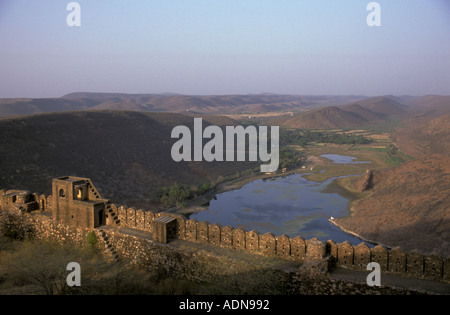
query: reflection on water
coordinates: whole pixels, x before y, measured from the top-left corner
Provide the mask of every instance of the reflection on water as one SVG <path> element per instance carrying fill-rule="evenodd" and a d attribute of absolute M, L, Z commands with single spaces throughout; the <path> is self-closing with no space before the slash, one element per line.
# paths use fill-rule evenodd
<path fill-rule="evenodd" d="M 323 241 L 330 239 L 338 243 L 347 240 L 353 244 L 358 244 L 362 241 L 358 238 L 344 232 L 328 221 L 330 217 L 342 217 L 348 214 L 347 206 L 350 201 L 337 193 L 326 193 L 322 191 L 331 183 L 333 178 L 321 183 L 309 181 L 299 174 L 287 175 L 289 176 L 251 182 L 236 190 L 218 194 L 216 199 L 211 200 L 208 210 L 193 214 L 190 218 L 213 223 L 219 223 L 223 226 L 229 225 L 242 228 L 248 231 L 255 230 L 261 233 L 272 232 L 276 235 L 286 235 L 293 237 L 300 235 L 307 239 L 315 237 Z"/>

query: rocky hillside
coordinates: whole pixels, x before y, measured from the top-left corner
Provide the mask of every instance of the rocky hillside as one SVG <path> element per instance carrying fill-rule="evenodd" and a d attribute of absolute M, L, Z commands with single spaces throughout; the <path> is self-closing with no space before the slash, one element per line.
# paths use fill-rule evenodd
<path fill-rule="evenodd" d="M 102 190 L 104 196 L 122 205 L 137 207 L 147 207 L 155 201 L 155 193 L 161 186 L 169 186 L 175 181 L 180 184 L 197 185 L 216 180 L 220 176 L 232 174 L 252 167 L 249 163 L 224 162 L 205 163 L 197 162 L 174 162 L 171 157 L 171 148 L 176 139 L 171 139 L 171 132 L 174 126 L 184 125 L 192 127 L 193 118 L 178 114 L 111 111 L 78 111 L 71 112 L 25 116 L 0 120 L 0 189 L 27 189 L 33 192 L 51 194 L 51 178 L 63 176 L 78 176 L 91 178 L 96 186 Z M 235 121 L 224 117 L 204 116 L 204 124 L 225 125 L 236 125 Z"/>
<path fill-rule="evenodd" d="M 428 95 L 413 99 L 410 102 L 411 105 L 421 111 L 429 114 L 436 113 L 450 113 L 450 96 L 438 95 Z"/>
<path fill-rule="evenodd" d="M 433 253 L 445 256 L 450 255 L 450 157 L 445 155 L 431 154 L 388 170 L 373 172 L 371 195 L 353 205 L 352 211 L 349 217 L 335 219 L 337 223 L 346 229 L 354 232 L 369 240 L 375 241 L 392 247 L 399 246 L 406 250 L 412 250 L 416 249 L 424 253 Z"/>
<path fill-rule="evenodd" d="M 419 115 L 412 119 L 405 121 L 402 127 L 397 132 L 395 136 L 397 145 L 399 146 L 402 151 L 413 156 L 422 156 L 429 153 L 438 153 L 450 155 L 450 114 L 435 117 L 435 113 L 433 110 L 433 114 L 429 114 Z"/>
<path fill-rule="evenodd" d="M 368 197 L 355 203 L 349 217 L 336 219 L 336 222 L 346 229 L 357 233 L 365 238 L 391 246 L 400 246 L 406 250 L 416 249 L 426 253 L 437 253 L 444 256 L 450 256 L 450 114 L 446 114 L 450 107 L 449 98 L 445 97 L 428 96 L 415 101 L 417 108 L 414 116 L 404 120 L 395 135 L 395 141 L 401 150 L 417 159 L 387 170 L 373 171 L 369 182 L 367 174 L 354 180 L 354 190 L 370 192 Z"/>

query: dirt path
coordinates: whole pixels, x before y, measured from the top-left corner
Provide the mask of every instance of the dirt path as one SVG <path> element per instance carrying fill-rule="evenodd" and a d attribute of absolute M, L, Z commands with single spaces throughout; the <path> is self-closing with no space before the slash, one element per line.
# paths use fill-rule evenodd
<path fill-rule="evenodd" d="M 380 277 L 382 286 L 404 289 L 432 294 L 445 295 L 450 295 L 450 284 L 442 282 L 429 280 L 409 278 L 396 275 L 382 273 Z M 343 280 L 357 283 L 366 284 L 366 279 L 369 272 L 352 270 L 341 268 L 337 268 L 332 272 L 330 274 L 330 278 L 338 280 Z"/>

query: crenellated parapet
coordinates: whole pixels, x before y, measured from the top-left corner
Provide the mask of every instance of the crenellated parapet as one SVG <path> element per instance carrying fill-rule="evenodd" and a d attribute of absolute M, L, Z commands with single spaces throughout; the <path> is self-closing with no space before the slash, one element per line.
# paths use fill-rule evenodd
<path fill-rule="evenodd" d="M 328 252 L 335 260 L 339 266 L 343 266 L 349 269 L 366 270 L 367 265 L 371 262 L 375 262 L 379 264 L 382 272 L 407 276 L 413 278 L 450 281 L 450 258 L 445 259 L 436 255 L 424 255 L 416 251 L 405 252 L 398 247 L 390 249 L 380 245 L 370 248 L 364 243 L 354 246 L 348 242 L 337 244 L 330 240 L 327 243 Z"/>
<path fill-rule="evenodd" d="M 158 213 L 147 210 L 117 206 L 103 198 L 89 179 L 66 177 L 54 181 L 54 194 L 50 196 L 33 194 L 23 191 L 8 191 L 0 190 L 0 210 L 30 212 L 35 211 L 51 213 L 55 223 L 78 228 L 96 228 L 104 226 L 137 230 L 147 232 L 155 242 L 168 243 L 176 239 L 228 249 L 248 252 L 269 257 L 274 257 L 300 263 L 308 261 L 319 261 L 326 257 L 332 258 L 334 265 L 356 270 L 365 270 L 370 262 L 378 262 L 382 272 L 403 275 L 416 278 L 436 280 L 450 282 L 450 258 L 444 258 L 434 255 L 424 255 L 416 251 L 405 252 L 399 248 L 389 248 L 379 245 L 371 248 L 365 243 L 354 245 L 347 241 L 338 244 L 329 239 L 326 243 L 317 239 L 305 240 L 302 236 L 291 237 L 284 235 L 278 236 L 271 233 L 262 234 L 255 230 L 247 231 L 243 229 L 204 221 L 200 222 L 195 219 L 189 219 L 182 215 L 171 213 Z"/>
<path fill-rule="evenodd" d="M 417 278 L 450 281 L 450 260 L 433 255 L 423 255 L 415 251 L 405 252 L 398 248 L 390 249 L 380 245 L 371 248 L 363 242 L 355 246 L 348 242 L 336 243 L 331 240 L 324 242 L 317 239 L 305 240 L 302 236 L 290 237 L 286 235 L 277 236 L 271 233 L 260 234 L 257 230 L 247 231 L 241 228 L 236 228 L 206 221 L 200 222 L 195 219 L 188 219 L 181 215 L 169 213 L 154 213 L 150 211 L 137 210 L 130 208 L 119 207 L 119 216 L 121 220 L 121 227 L 140 229 L 151 233 L 155 232 L 153 221 L 160 217 L 167 216 L 175 219 L 173 231 L 167 235 L 168 239 L 162 242 L 168 242 L 172 239 L 180 239 L 225 248 L 249 252 L 270 257 L 276 257 L 288 260 L 302 262 L 309 258 L 319 260 L 329 255 L 334 259 L 335 265 L 357 270 L 365 270 L 370 262 L 380 263 L 381 271 L 395 274 L 399 274 Z M 137 225 L 138 220 L 145 220 Z"/>

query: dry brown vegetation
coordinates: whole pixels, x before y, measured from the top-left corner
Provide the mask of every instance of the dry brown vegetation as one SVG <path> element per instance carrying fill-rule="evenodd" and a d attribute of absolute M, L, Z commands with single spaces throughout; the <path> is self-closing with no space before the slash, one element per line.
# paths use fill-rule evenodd
<path fill-rule="evenodd" d="M 0 187 L 4 189 L 25 189 L 33 192 L 50 194 L 52 178 L 64 176 L 78 176 L 91 178 L 102 191 L 105 198 L 109 198 L 120 205 L 149 208 L 160 200 L 155 194 L 163 186 L 170 186 L 175 182 L 187 185 L 199 185 L 216 181 L 219 176 L 225 176 L 254 167 L 255 164 L 243 162 L 174 162 L 171 156 L 171 148 L 177 139 L 171 139 L 171 132 L 174 126 L 185 125 L 193 129 L 193 118 L 178 114 L 107 111 L 80 111 L 74 112 L 34 115 L 0 120 Z M 218 125 L 237 123 L 228 118 L 205 116 L 204 125 L 211 123 Z"/>
<path fill-rule="evenodd" d="M 376 241 L 391 247 L 399 246 L 406 250 L 412 250 L 416 249 L 424 253 L 433 253 L 445 256 L 450 255 L 450 213 L 449 209 L 450 201 L 450 158 L 444 155 L 434 154 L 423 157 L 388 170 L 374 172 L 373 179 L 373 186 L 370 196 L 353 204 L 352 214 L 348 217 L 336 219 L 338 223 L 347 229 L 353 231 L 367 239 Z"/>
<path fill-rule="evenodd" d="M 450 154 L 450 114 L 445 114 L 434 118 L 435 117 L 422 116 L 406 121 L 396 135 L 396 141 L 403 151 L 414 156 L 422 156 L 431 152 L 445 154 Z"/>

